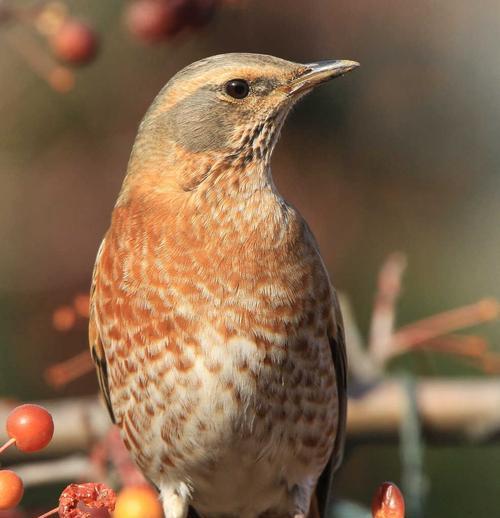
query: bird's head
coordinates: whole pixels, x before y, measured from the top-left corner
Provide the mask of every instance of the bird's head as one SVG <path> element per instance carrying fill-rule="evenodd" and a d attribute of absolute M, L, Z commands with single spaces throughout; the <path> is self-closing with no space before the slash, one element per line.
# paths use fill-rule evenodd
<path fill-rule="evenodd" d="M 268 162 L 286 115 L 298 99 L 321 83 L 342 75 L 358 66 L 356 62 L 344 60 L 334 60 L 305 64 L 300 64 L 266 55 L 238 53 L 215 56 L 193 63 L 176 74 L 160 92 L 147 113 L 141 125 L 131 161 L 132 169 L 137 166 L 133 158 L 143 166 L 151 157 L 156 161 L 161 158 L 166 168 L 179 166 L 179 161 L 194 163 L 207 160 L 214 163 L 214 157 L 244 166 L 253 162 Z M 198 182 L 195 178 L 189 180 L 189 184 Z"/>

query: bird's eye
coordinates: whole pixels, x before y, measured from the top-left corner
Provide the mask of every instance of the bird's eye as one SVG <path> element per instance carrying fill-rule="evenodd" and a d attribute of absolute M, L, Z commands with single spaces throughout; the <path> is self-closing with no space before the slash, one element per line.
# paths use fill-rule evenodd
<path fill-rule="evenodd" d="M 227 82 L 225 86 L 225 90 L 227 94 L 234 98 L 239 99 L 245 98 L 249 93 L 249 86 L 246 80 L 240 79 L 234 79 Z"/>

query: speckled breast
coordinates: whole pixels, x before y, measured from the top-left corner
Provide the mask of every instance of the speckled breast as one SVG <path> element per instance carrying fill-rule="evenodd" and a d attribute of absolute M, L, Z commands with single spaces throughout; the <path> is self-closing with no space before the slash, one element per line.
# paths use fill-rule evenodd
<path fill-rule="evenodd" d="M 298 481 L 306 476 L 318 477 L 332 450 L 337 420 L 337 393 L 328 333 L 331 322 L 331 291 L 327 275 L 315 247 L 300 222 L 294 222 L 293 239 L 282 236 L 282 245 L 274 239 L 273 246 L 251 247 L 253 234 L 248 232 L 243 238 L 226 229 L 225 246 L 196 232 L 183 233 L 177 221 L 177 233 L 152 223 L 146 214 L 130 216 L 130 207 L 116 208 L 113 225 L 107 235 L 99 258 L 94 296 L 96 317 L 105 347 L 113 411 L 127 446 L 144 472 L 159 486 L 163 479 L 187 478 L 194 484 L 203 502 L 203 480 L 217 481 L 217 472 L 230 462 L 235 451 L 241 452 L 240 461 L 251 466 L 261 459 L 278 462 L 281 473 L 289 468 L 290 477 Z"/>

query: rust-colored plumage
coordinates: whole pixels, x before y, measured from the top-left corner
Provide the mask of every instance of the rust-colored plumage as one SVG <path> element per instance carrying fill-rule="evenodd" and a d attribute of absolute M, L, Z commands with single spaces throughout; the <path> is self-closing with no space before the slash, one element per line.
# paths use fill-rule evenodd
<path fill-rule="evenodd" d="M 162 90 L 142 122 L 111 223 L 98 254 L 93 280 L 90 325 L 90 345 L 107 406 L 136 462 L 160 490 L 166 518 L 185 518 L 191 505 L 201 517 L 306 517 L 321 473 L 322 487 L 318 489 L 319 513 L 323 513 L 331 474 L 341 456 L 345 422 L 345 355 L 341 319 L 336 300 L 312 234 L 299 213 L 278 195 L 270 175 L 269 159 L 287 113 L 297 99 L 319 83 L 354 68 L 355 63 L 340 61 L 300 65 L 268 56 L 248 54 L 228 54 L 199 61 L 180 72 Z"/>

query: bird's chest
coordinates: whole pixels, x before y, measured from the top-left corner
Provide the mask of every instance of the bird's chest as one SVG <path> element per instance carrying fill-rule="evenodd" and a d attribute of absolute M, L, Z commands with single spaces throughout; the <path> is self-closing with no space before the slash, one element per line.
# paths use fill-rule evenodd
<path fill-rule="evenodd" d="M 96 284 L 96 310 L 105 343 L 113 408 L 127 445 L 144 471 L 154 480 L 177 473 L 187 473 L 193 478 L 210 481 L 223 488 L 226 482 L 217 478 L 234 459 L 234 451 L 244 451 L 250 468 L 242 471 L 247 476 L 256 461 L 268 463 L 281 457 L 280 465 L 298 465 L 296 472 L 321 469 L 330 453 L 336 421 L 336 399 L 335 378 L 326 331 L 331 308 L 330 288 L 321 263 L 314 254 L 294 252 L 293 258 L 278 249 L 253 247 L 254 254 L 243 253 L 237 248 L 207 247 L 205 241 L 193 235 L 181 245 L 144 233 L 115 241 L 111 236 L 101 256 L 101 274 Z M 240 238 L 228 231 L 228 236 L 238 243 Z M 246 236 L 245 246 L 253 246 Z"/>

